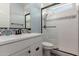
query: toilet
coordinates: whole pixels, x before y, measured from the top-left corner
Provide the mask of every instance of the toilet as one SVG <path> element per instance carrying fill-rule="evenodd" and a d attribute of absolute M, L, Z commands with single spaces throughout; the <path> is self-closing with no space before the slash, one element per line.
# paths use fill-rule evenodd
<path fill-rule="evenodd" d="M 52 43 L 48 42 L 42 42 L 43 51 L 43 55 L 46 56 L 51 56 L 51 51 L 54 49 L 54 45 Z"/>

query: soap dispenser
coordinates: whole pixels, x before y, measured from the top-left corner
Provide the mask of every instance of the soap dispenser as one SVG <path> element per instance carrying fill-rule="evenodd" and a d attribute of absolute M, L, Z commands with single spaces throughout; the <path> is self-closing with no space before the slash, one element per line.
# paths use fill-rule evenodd
<path fill-rule="evenodd" d="M 22 34 L 21 29 L 18 29 L 18 33 L 21 34 Z"/>
<path fill-rule="evenodd" d="M 21 29 L 16 30 L 16 34 L 15 32 L 16 35 L 21 34 L 22 34 Z"/>

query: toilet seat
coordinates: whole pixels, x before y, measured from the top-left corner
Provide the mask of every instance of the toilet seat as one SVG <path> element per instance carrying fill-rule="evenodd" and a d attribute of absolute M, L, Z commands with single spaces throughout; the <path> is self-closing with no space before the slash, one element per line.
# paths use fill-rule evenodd
<path fill-rule="evenodd" d="M 48 49 L 53 49 L 54 47 L 55 46 L 51 43 L 47 42 L 43 42 L 43 44 L 42 42 L 43 48 Z"/>

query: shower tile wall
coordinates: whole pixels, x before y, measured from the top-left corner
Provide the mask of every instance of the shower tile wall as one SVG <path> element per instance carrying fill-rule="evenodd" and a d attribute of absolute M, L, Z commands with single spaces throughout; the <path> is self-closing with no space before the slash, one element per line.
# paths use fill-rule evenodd
<path fill-rule="evenodd" d="M 52 43 L 57 47 L 58 46 L 58 42 L 57 29 L 55 28 L 48 28 L 44 29 L 43 27 L 43 32 L 42 36 L 44 41 L 51 42 Z"/>

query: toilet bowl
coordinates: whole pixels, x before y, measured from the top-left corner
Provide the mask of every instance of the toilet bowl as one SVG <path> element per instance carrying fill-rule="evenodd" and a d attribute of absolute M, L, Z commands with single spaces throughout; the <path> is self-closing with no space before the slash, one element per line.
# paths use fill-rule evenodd
<path fill-rule="evenodd" d="M 52 43 L 48 42 L 42 42 L 43 48 L 49 49 L 53 49 L 54 45 Z"/>
<path fill-rule="evenodd" d="M 51 54 L 51 49 L 52 51 L 54 49 L 54 45 L 52 43 L 48 42 L 42 42 L 43 50 L 43 55 L 46 56 L 50 56 Z"/>

